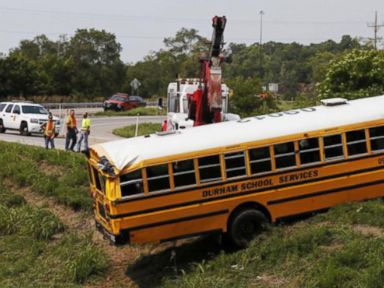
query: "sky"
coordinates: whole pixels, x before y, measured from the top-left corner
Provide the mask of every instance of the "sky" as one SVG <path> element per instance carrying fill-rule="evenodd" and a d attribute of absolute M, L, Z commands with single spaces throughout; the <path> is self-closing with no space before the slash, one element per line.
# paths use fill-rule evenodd
<path fill-rule="evenodd" d="M 373 36 L 373 29 L 366 25 L 374 22 L 375 10 L 378 14 L 379 24 L 384 24 L 384 0 L 378 0 L 215 0 L 111 0 L 107 1 L 95 0 L 0 0 L 0 53 L 8 53 L 10 49 L 17 47 L 22 39 L 33 39 L 36 35 L 45 34 L 52 40 L 57 40 L 60 35 L 65 34 L 72 37 L 77 29 L 90 28 L 103 29 L 116 35 L 118 41 L 122 46 L 121 59 L 127 63 L 135 63 L 153 51 L 164 48 L 163 39 L 167 37 L 173 37 L 182 27 L 198 29 L 200 35 L 210 38 L 212 33 L 211 18 L 216 15 L 227 17 L 227 25 L 224 33 L 225 43 L 232 42 L 250 44 L 260 41 L 260 10 L 265 11 L 262 20 L 262 41 L 295 42 L 306 44 L 317 43 L 330 39 L 339 41 L 342 35 L 349 35 L 366 39 Z M 377 34 L 384 37 L 384 26 Z"/>

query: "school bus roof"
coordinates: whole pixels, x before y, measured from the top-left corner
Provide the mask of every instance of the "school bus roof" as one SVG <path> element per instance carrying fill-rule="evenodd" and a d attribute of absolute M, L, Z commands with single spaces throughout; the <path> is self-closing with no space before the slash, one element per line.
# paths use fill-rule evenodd
<path fill-rule="evenodd" d="M 98 144 L 91 147 L 99 157 L 106 156 L 119 171 L 131 165 L 146 160 L 172 156 L 179 154 L 190 153 L 205 150 L 276 138 L 296 134 L 350 125 L 357 123 L 384 119 L 384 96 L 380 96 L 348 101 L 346 104 L 340 104 L 336 101 L 329 101 L 333 105 L 326 106 L 324 105 L 246 118 L 238 121 L 232 121 L 186 129 L 174 134 L 163 136 L 153 134 L 148 137 L 137 137 Z"/>

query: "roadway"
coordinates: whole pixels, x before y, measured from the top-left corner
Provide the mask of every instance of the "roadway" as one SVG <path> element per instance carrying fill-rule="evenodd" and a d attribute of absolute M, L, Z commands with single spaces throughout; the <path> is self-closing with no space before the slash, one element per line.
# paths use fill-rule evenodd
<path fill-rule="evenodd" d="M 119 128 L 130 125 L 136 124 L 137 117 L 127 116 L 120 116 L 116 117 L 97 117 L 91 118 L 91 133 L 89 137 L 89 144 L 92 145 L 98 143 L 106 142 L 115 140 L 122 139 L 122 138 L 113 134 L 112 132 L 115 128 Z M 19 135 L 18 131 L 13 131 L 7 130 L 5 134 L 0 134 L 0 141 L 13 142 L 24 144 L 44 147 L 44 140 L 41 135 L 23 136 Z M 165 116 L 139 116 L 139 123 L 146 123 L 150 122 L 155 123 L 161 123 L 165 118 Z M 55 139 L 55 145 L 57 149 L 65 149 L 65 141 L 64 137 L 59 137 Z M 81 122 L 81 118 L 78 116 L 78 123 Z"/>

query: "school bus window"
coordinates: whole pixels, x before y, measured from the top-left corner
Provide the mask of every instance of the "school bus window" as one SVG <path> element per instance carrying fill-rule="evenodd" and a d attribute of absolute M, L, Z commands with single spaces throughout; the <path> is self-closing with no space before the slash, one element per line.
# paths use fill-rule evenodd
<path fill-rule="evenodd" d="M 139 169 L 120 176 L 120 185 L 122 197 L 127 197 L 140 194 L 143 194 L 144 190 L 143 189 L 143 182 L 141 169 Z"/>
<path fill-rule="evenodd" d="M 102 183 L 103 180 L 101 176 L 97 170 L 93 166 L 92 168 L 95 180 L 96 189 L 102 192 L 104 192 L 104 189 L 101 188 L 104 188 L 105 182 L 105 181 Z"/>
<path fill-rule="evenodd" d="M 148 191 L 151 192 L 163 190 L 170 189 L 169 175 L 168 172 L 168 165 L 166 164 L 161 164 L 163 165 L 152 166 L 147 168 L 147 169 Z"/>
<path fill-rule="evenodd" d="M 174 182 L 175 187 L 179 187 L 191 185 L 195 185 L 196 183 L 195 173 L 194 166 L 194 161 L 192 160 L 183 160 L 185 161 L 180 161 L 172 163 L 173 170 Z"/>
<path fill-rule="evenodd" d="M 276 164 L 276 169 L 279 169 L 294 166 L 296 165 L 294 147 L 294 143 L 292 142 L 288 142 L 286 143 L 278 144 L 274 145 L 275 158 Z"/>
<path fill-rule="evenodd" d="M 367 153 L 367 147 L 366 142 L 365 131 L 366 130 L 362 129 L 361 130 L 351 131 L 346 133 L 348 155 L 351 156 L 356 155 L 363 154 Z"/>
<path fill-rule="evenodd" d="M 371 145 L 371 150 L 374 151 L 383 150 L 384 148 L 384 126 L 380 126 L 382 127 L 377 127 L 371 128 L 369 129 Z"/>
<path fill-rule="evenodd" d="M 88 176 L 90 181 L 90 183 L 94 185 L 94 181 L 93 180 L 91 167 L 89 163 L 87 163 Z"/>
<path fill-rule="evenodd" d="M 211 156 L 200 158 L 198 159 L 200 176 L 200 182 L 202 183 L 214 181 L 223 179 L 221 177 L 221 172 L 220 157 L 217 155 L 213 156 Z"/>
<path fill-rule="evenodd" d="M 260 147 L 262 148 L 258 148 L 249 150 L 251 173 L 254 174 L 260 173 L 267 172 L 272 170 L 270 152 L 269 147 Z"/>
<path fill-rule="evenodd" d="M 101 186 L 101 190 L 105 195 L 106 187 L 106 177 L 101 175 L 100 173 L 99 175 L 98 175 Z"/>
<path fill-rule="evenodd" d="M 239 176 L 243 176 L 246 175 L 246 170 L 245 163 L 244 152 L 237 152 L 235 153 L 229 153 L 224 155 L 226 170 L 225 168 L 227 178 L 231 178 Z"/>
<path fill-rule="evenodd" d="M 343 149 L 342 138 L 340 134 L 336 135 L 327 136 L 323 138 L 324 142 L 324 147 L 325 159 L 329 161 L 329 160 L 333 160 L 340 159 L 344 158 Z"/>
<path fill-rule="evenodd" d="M 98 202 L 98 211 L 101 217 L 105 219 L 106 219 L 106 212 L 104 206 L 103 207 L 102 203 Z"/>
<path fill-rule="evenodd" d="M 300 160 L 301 164 L 306 164 L 315 163 L 320 161 L 320 156 L 319 139 L 317 138 L 310 138 L 308 139 L 303 139 L 299 141 Z"/>

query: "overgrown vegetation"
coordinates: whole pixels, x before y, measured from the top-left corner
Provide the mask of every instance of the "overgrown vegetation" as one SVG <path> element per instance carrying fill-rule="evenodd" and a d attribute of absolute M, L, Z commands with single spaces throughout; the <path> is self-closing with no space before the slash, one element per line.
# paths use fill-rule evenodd
<path fill-rule="evenodd" d="M 138 107 L 140 108 L 136 108 L 126 111 L 113 111 L 109 110 L 95 113 L 94 116 L 151 116 L 166 115 L 166 110 L 164 109 L 160 109 L 156 107 Z"/>
<path fill-rule="evenodd" d="M 139 124 L 138 130 L 138 134 L 137 136 L 147 135 L 152 134 L 156 132 L 161 131 L 161 124 L 155 123 L 141 123 L 143 124 Z M 113 134 L 126 138 L 135 137 L 136 129 L 136 125 L 131 125 L 115 129 L 113 130 Z"/>
<path fill-rule="evenodd" d="M 353 50 L 353 51 L 344 55 L 338 59 L 332 62 L 327 71 L 325 79 L 317 87 L 320 98 L 341 97 L 353 99 L 384 94 L 384 51 L 376 50 Z"/>
<path fill-rule="evenodd" d="M 7 191 L 0 180 L 0 287 L 80 287 L 82 283 L 89 281 L 96 275 L 102 275 L 107 270 L 107 259 L 103 251 L 92 243 L 90 235 L 81 236 L 73 232 L 68 231 L 57 217 L 47 210 L 28 205 L 22 197 Z"/>
<path fill-rule="evenodd" d="M 179 270 L 179 275 L 175 279 L 169 278 L 163 282 L 163 287 L 312 287 L 381 287 L 384 280 L 384 266 L 382 260 L 384 253 L 384 223 L 382 215 L 384 211 L 384 200 L 374 200 L 361 203 L 346 204 L 334 208 L 329 211 L 306 220 L 275 227 L 266 233 L 259 236 L 248 249 L 231 253 L 222 252 L 189 265 Z"/>
<path fill-rule="evenodd" d="M 89 183 L 87 173 L 86 160 L 83 155 L 56 150 L 47 150 L 37 147 L 27 146 L 14 143 L 6 143 L 0 141 L 0 151 L 5 151 L 1 154 L 0 161 L 0 178 L 5 179 L 18 189 L 29 189 L 34 192 L 48 197 L 52 197 L 57 201 L 76 210 L 85 210 L 90 211 L 92 206 L 92 201 L 88 194 Z"/>

